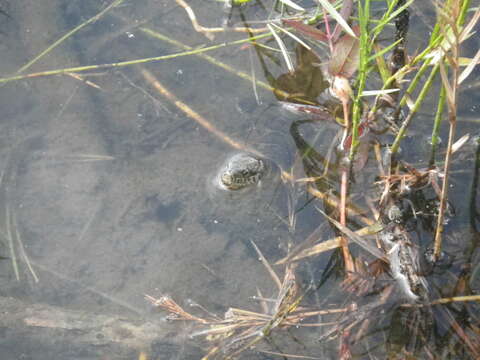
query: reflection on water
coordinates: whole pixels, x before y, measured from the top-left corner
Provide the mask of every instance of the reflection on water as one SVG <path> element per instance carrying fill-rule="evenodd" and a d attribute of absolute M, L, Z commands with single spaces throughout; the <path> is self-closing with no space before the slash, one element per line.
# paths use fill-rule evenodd
<path fill-rule="evenodd" d="M 315 209 L 325 204 L 305 192 L 304 183 L 331 196 L 339 195 L 338 125 L 286 113 L 276 100 L 284 97 L 250 84 L 198 58 L 186 57 L 147 65 L 149 70 L 182 101 L 241 144 L 260 152 L 275 165 L 276 179 L 239 195 L 213 193 L 206 185 L 233 149 L 179 110 L 153 89 L 136 67 L 104 69 L 75 76 L 65 75 L 12 82 L 0 87 L 1 129 L 0 256 L 0 301 L 7 316 L 0 321 L 4 334 L 0 349 L 7 358 L 92 358 L 135 359 L 143 349 L 150 358 L 199 359 L 208 346 L 197 339 L 187 338 L 195 329 L 191 323 L 169 322 L 144 299 L 144 293 L 157 297 L 168 294 L 190 312 L 201 311 L 198 306 L 188 306 L 190 298 L 221 317 L 228 307 L 257 310 L 266 302 L 267 314 L 282 313 L 284 297 L 259 259 L 252 240 L 271 264 L 283 257 L 325 221 Z M 461 336 L 453 330 L 459 324 L 448 311 L 399 307 L 397 300 L 380 303 L 380 296 L 401 298 L 384 264 L 367 263 L 367 258 L 358 257 L 359 272 L 366 277 L 339 286 L 344 277 L 342 259 L 337 249 L 303 261 L 296 274 L 300 291 L 308 288 L 305 306 L 335 307 L 364 306 L 358 315 L 338 315 L 336 330 L 315 327 L 299 330 L 293 337 L 284 332 L 264 350 L 334 359 L 338 354 L 338 341 L 348 341 L 348 325 L 363 323 L 354 350 L 361 359 L 371 355 L 381 357 L 405 349 L 415 354 L 433 337 L 453 348 L 460 345 L 450 338 Z M 145 35 L 139 26 L 174 35 L 178 40 L 192 46 L 208 43 L 203 35 L 193 32 L 184 11 L 172 2 L 126 2 L 83 29 L 33 65 L 27 72 L 90 64 L 108 63 L 178 52 L 177 48 Z M 1 74 L 12 74 L 66 32 L 102 10 L 97 0 L 49 2 L 0 3 L 0 30 Z M 474 168 L 471 154 L 465 156 L 461 168 L 473 167 L 467 183 L 455 176 L 451 202 L 459 214 L 446 229 L 445 253 L 453 254 L 454 261 L 425 275 L 439 297 L 461 293 L 462 271 L 478 257 L 478 237 L 476 211 L 478 164 Z M 256 52 L 237 48 L 219 51 L 214 55 L 236 69 L 262 76 L 279 90 L 297 94 L 295 102 L 326 105 L 335 114 L 316 56 L 297 46 L 297 65 L 294 73 L 284 74 L 278 54 L 262 48 Z M 401 201 L 415 227 L 401 224 L 410 233 L 417 233 L 422 248 L 430 235 L 428 207 L 433 193 L 418 191 Z M 373 185 L 378 170 L 370 158 L 363 172 L 352 179 L 352 198 L 364 208 L 377 193 Z M 222 23 L 222 5 L 203 1 L 197 16 L 214 27 Z M 230 22 L 267 15 L 267 10 L 259 4 L 234 10 Z M 415 154 L 412 162 L 424 158 L 414 139 L 406 139 L 404 155 Z M 218 34 L 215 43 L 237 39 L 239 35 L 230 32 Z M 326 225 L 317 232 L 325 241 L 335 234 Z M 447 276 L 459 277 L 457 284 L 441 287 Z M 266 354 L 246 353 L 244 359 L 271 358 Z M 416 327 L 415 338 L 405 335 L 405 328 Z M 469 284 L 478 285 L 477 268 Z M 468 308 L 463 310 L 475 324 L 476 318 Z M 284 268 L 274 267 L 282 280 Z M 472 239 L 458 245 L 457 237 Z M 314 322 L 323 323 L 328 318 L 320 316 Z M 469 186 L 468 202 L 463 187 Z M 278 296 L 274 306 L 269 298 Z"/>

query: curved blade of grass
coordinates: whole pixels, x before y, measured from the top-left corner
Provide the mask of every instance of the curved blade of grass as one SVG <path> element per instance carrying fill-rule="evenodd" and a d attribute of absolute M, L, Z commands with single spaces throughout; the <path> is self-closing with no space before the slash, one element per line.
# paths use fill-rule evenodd
<path fill-rule="evenodd" d="M 305 9 L 297 4 L 290 0 L 280 0 L 283 4 L 294 9 L 298 11 L 305 11 Z"/>
<path fill-rule="evenodd" d="M 475 67 L 480 61 L 480 50 L 478 50 L 476 54 L 469 64 L 468 65 L 463 71 L 459 77 L 458 81 L 459 85 L 469 76 Z"/>
<path fill-rule="evenodd" d="M 368 63 L 374 60 L 378 57 L 381 57 L 395 48 L 402 40 L 403 39 L 398 39 L 398 40 L 391 44 L 385 47 L 381 50 L 375 53 L 367 59 L 367 63 Z"/>
<path fill-rule="evenodd" d="M 317 0 L 320 4 L 330 16 L 335 19 L 340 27 L 347 33 L 351 36 L 355 38 L 358 38 L 354 32 L 345 20 L 330 3 L 328 0 Z"/>
<path fill-rule="evenodd" d="M 414 1 L 415 0 L 409 0 L 403 5 L 391 12 L 390 11 L 394 9 L 394 4 L 395 6 L 396 2 L 392 2 L 390 7 L 378 24 L 375 26 L 371 32 L 376 34 L 380 33 L 387 24 L 394 20 L 396 16 L 409 7 Z"/>
<path fill-rule="evenodd" d="M 267 26 L 271 32 L 280 48 L 285 61 L 289 72 L 293 73 L 294 71 L 294 67 L 287 50 L 283 41 L 278 35 L 271 24 L 267 24 Z"/>
<path fill-rule="evenodd" d="M 361 93 L 360 97 L 373 96 L 384 95 L 400 91 L 400 89 L 396 88 L 392 88 L 394 89 L 375 90 L 365 90 Z"/>
<path fill-rule="evenodd" d="M 17 240 L 18 244 L 18 248 L 22 257 L 28 268 L 36 284 L 40 281 L 33 267 L 25 250 L 22 239 L 21 239 L 19 231 L 15 213 L 12 213 L 12 223 L 15 229 L 15 236 Z"/>
<path fill-rule="evenodd" d="M 277 29 L 283 32 L 287 35 L 289 36 L 297 42 L 299 43 L 306 48 L 306 49 L 311 50 L 311 47 L 298 37 L 292 33 L 278 25 L 274 23 L 271 23 L 271 25 L 275 27 Z"/>

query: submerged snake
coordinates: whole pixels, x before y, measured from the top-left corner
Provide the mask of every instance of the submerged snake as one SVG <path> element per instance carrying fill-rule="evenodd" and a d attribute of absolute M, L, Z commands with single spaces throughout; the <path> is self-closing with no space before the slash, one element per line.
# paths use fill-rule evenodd
<path fill-rule="evenodd" d="M 256 186 L 272 170 L 272 165 L 268 160 L 249 153 L 241 152 L 230 156 L 219 170 L 214 180 L 216 187 L 228 191 L 237 191 Z"/>

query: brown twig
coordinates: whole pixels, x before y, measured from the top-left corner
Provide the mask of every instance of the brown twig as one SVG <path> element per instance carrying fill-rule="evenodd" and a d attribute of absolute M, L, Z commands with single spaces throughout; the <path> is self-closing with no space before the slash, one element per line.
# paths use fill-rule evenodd
<path fill-rule="evenodd" d="M 199 322 L 203 324 L 207 324 L 211 322 L 205 319 L 197 317 L 185 311 L 169 296 L 165 295 L 157 299 L 149 295 L 145 294 L 144 296 L 146 300 L 147 300 L 155 306 L 163 309 L 169 312 L 175 316 L 170 318 L 170 320 L 184 320 L 195 321 Z"/>

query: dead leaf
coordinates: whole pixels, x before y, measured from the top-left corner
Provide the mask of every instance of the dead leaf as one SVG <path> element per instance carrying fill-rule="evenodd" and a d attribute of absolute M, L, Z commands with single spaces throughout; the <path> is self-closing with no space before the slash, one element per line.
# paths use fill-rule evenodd
<path fill-rule="evenodd" d="M 286 25 L 290 26 L 302 34 L 312 39 L 328 43 L 328 38 L 326 34 L 320 30 L 319 30 L 313 26 L 304 24 L 303 22 L 294 20 L 285 19 L 281 21 Z"/>
<path fill-rule="evenodd" d="M 339 39 L 334 45 L 328 68 L 329 73 L 333 76 L 341 76 L 349 79 L 358 69 L 360 52 L 358 39 L 346 34 Z M 354 31 L 359 35 L 359 28 L 354 26 Z"/>

